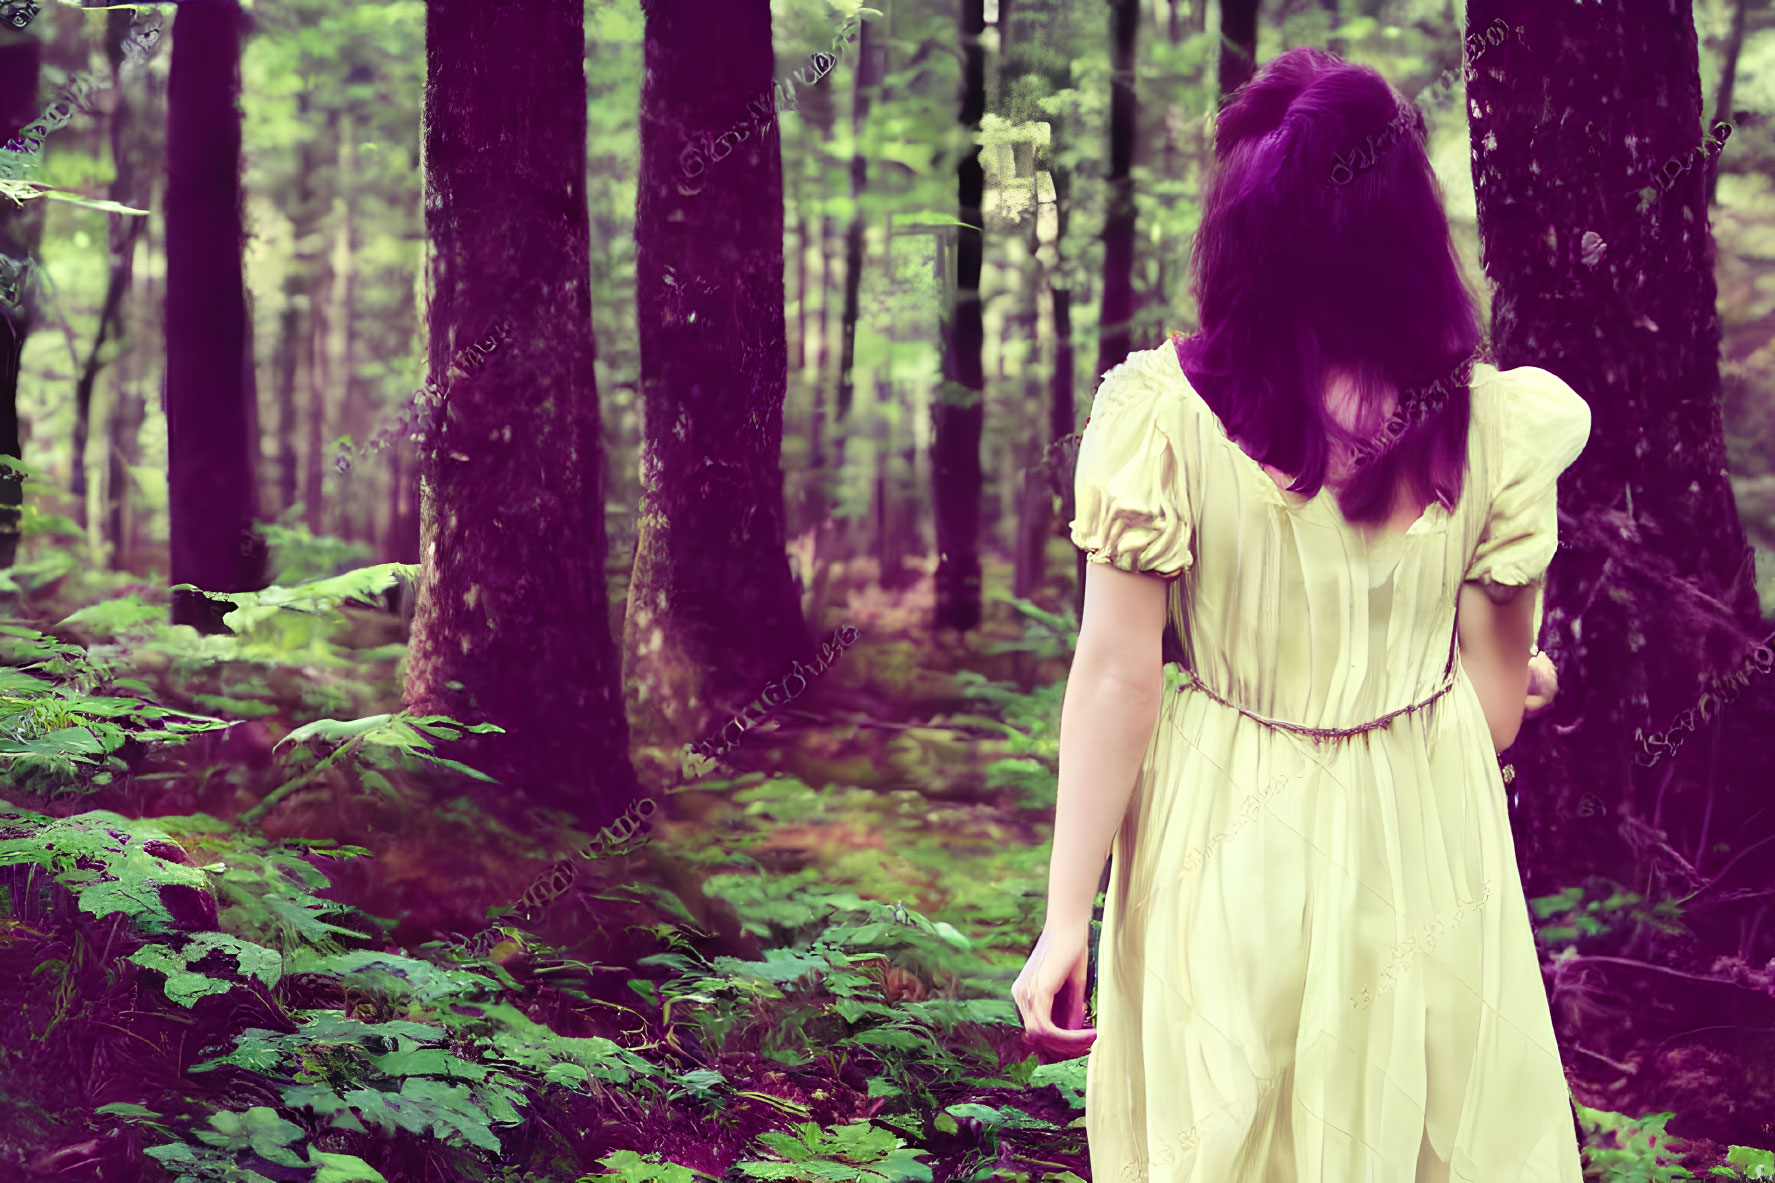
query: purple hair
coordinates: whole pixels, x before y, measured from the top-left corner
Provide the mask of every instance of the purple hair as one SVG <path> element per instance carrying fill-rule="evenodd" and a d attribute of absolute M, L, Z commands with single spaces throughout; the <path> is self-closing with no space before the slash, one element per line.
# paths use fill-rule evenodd
<path fill-rule="evenodd" d="M 1336 443 L 1359 455 L 1378 436 L 1389 441 L 1359 464 L 1337 493 L 1346 520 L 1370 523 L 1387 520 L 1399 482 L 1408 480 L 1419 501 L 1455 505 L 1465 476 L 1471 358 L 1484 352 L 1477 304 L 1453 247 L 1438 184 L 1424 151 L 1424 117 L 1374 70 L 1306 46 L 1281 54 L 1235 94 L 1218 114 L 1215 152 L 1192 256 L 1192 283 L 1202 328 L 1174 343 L 1184 372 L 1232 437 L 1261 462 L 1296 475 L 1291 490 L 1311 497 L 1323 487 Z M 1358 401 L 1354 432 L 1334 419 L 1321 393 L 1339 372 L 1349 375 Z M 1383 435 L 1387 395 L 1399 396 L 1389 435 Z"/>

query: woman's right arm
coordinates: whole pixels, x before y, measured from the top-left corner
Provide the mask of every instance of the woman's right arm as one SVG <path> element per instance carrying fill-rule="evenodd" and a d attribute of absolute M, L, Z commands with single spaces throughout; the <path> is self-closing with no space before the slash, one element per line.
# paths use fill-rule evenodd
<path fill-rule="evenodd" d="M 1529 686 L 1529 665 L 1533 634 L 1536 593 L 1534 588 L 1469 582 L 1460 587 L 1456 623 L 1461 662 L 1475 688 L 1497 751 L 1503 751 L 1514 742 L 1522 723 Z"/>

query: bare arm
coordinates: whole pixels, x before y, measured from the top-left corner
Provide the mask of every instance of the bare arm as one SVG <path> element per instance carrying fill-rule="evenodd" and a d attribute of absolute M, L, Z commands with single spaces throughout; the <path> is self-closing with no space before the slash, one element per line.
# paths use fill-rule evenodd
<path fill-rule="evenodd" d="M 1167 586 L 1163 577 L 1125 572 L 1103 563 L 1087 563 L 1082 624 L 1061 710 L 1059 779 L 1045 923 L 1050 926 L 1089 924 L 1103 865 L 1127 807 L 1159 711 L 1164 685 L 1161 649 Z"/>
<path fill-rule="evenodd" d="M 1495 587 L 1473 582 L 1463 584 L 1459 594 L 1456 625 L 1461 661 L 1477 692 L 1497 751 L 1501 752 L 1514 743 L 1522 722 L 1529 685 L 1530 650 L 1533 643 L 1535 592 L 1532 587 Z"/>

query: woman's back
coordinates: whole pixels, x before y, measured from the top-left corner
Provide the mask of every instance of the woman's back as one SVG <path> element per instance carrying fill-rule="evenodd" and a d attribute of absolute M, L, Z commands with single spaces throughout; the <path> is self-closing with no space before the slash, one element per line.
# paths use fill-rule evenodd
<path fill-rule="evenodd" d="M 1172 548 L 1188 548 L 1194 560 L 1173 590 L 1172 613 L 1188 654 L 1187 666 L 1208 687 L 1260 714 L 1321 727 L 1351 726 L 1422 698 L 1437 687 L 1448 668 L 1456 600 L 1462 582 L 1551 559 L 1554 522 L 1535 518 L 1558 473 L 1573 460 L 1589 435 L 1589 408 L 1565 383 L 1543 369 L 1474 367 L 1467 477 L 1455 506 L 1409 504 L 1407 497 L 1387 526 L 1354 526 L 1343 517 L 1333 483 L 1309 498 L 1287 491 L 1274 473 L 1245 453 L 1194 391 L 1170 343 L 1132 355 L 1105 377 L 1080 454 L 1079 518 L 1085 532 L 1145 539 L 1149 549 L 1167 527 Z M 1119 520 L 1093 521 L 1110 503 L 1095 494 L 1093 473 L 1105 476 Z"/>
<path fill-rule="evenodd" d="M 1463 582 L 1537 587 L 1556 548 L 1555 480 L 1588 439 L 1589 408 L 1545 369 L 1474 367 L 1462 491 L 1450 507 L 1436 500 L 1397 526 L 1352 525 L 1329 484 L 1309 498 L 1291 493 L 1228 436 L 1167 345 L 1134 354 L 1104 377 L 1079 449 L 1072 537 L 1092 562 L 1170 579 L 1169 614 L 1183 641 L 1185 674 L 1165 697 L 1115 844 L 1101 939 L 1098 1033 L 1088 1068 L 1086 1113 L 1094 1176 L 1206 1181 L 1456 1179 L 1578 1183 L 1578 1166 L 1564 1084 L 1485 716 L 1455 647 L 1455 610 Z"/>

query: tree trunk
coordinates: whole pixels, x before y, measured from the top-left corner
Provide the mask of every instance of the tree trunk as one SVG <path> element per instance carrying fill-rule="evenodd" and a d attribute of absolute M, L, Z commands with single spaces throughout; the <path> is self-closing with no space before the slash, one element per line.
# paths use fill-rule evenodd
<path fill-rule="evenodd" d="M 277 433 L 278 509 L 280 513 L 294 504 L 297 498 L 299 477 L 295 439 L 298 431 L 295 392 L 297 378 L 298 338 L 301 331 L 299 315 L 286 283 L 285 304 L 281 315 L 277 356 Z"/>
<path fill-rule="evenodd" d="M 130 343 L 119 357 L 111 375 L 114 394 L 108 425 L 106 496 L 109 517 L 107 532 L 111 545 L 111 567 L 124 571 L 136 544 L 137 518 L 133 469 L 140 459 L 140 434 L 147 412 L 140 385 L 153 370 L 147 343 L 131 310 L 157 307 L 152 259 L 156 243 L 150 218 L 138 216 L 123 227 L 130 240 L 124 251 L 133 278 L 133 259 L 138 241 L 149 260 L 144 297 L 139 301 L 126 300 L 118 312 L 118 334 Z M 111 122 L 112 154 L 115 170 L 111 198 L 136 208 L 153 208 L 152 191 L 159 152 L 151 118 L 139 119 L 124 83 L 121 47 L 130 30 L 133 13 L 120 9 L 111 11 L 106 29 L 115 101 Z M 151 114 L 154 91 L 151 82 L 143 87 L 144 111 Z"/>
<path fill-rule="evenodd" d="M 284 313 L 282 319 L 284 356 L 279 359 L 279 405 L 280 511 L 289 510 L 301 497 L 306 525 L 316 531 L 324 489 L 324 399 L 320 378 L 315 371 L 315 322 L 319 305 L 315 284 L 325 258 L 317 248 L 321 206 L 313 185 L 320 161 L 312 139 L 304 139 L 298 149 L 294 193 L 287 211 L 297 252 L 283 274 Z M 308 436 L 299 461 L 296 443 L 300 433 L 296 389 L 306 389 L 307 397 L 299 404 L 308 411 Z M 298 121 L 307 120 L 312 102 L 307 91 L 296 95 Z"/>
<path fill-rule="evenodd" d="M 830 214 L 822 216 L 820 239 L 821 266 L 819 332 L 810 437 L 810 468 L 819 469 L 825 466 L 824 442 L 826 414 L 825 385 L 831 375 L 829 342 L 830 332 L 830 301 L 832 262 L 831 244 L 834 226 Z"/>
<path fill-rule="evenodd" d="M 129 555 L 136 547 L 137 517 L 134 501 L 135 487 L 132 469 L 139 459 L 139 436 L 145 417 L 145 404 L 138 386 L 147 367 L 133 352 L 120 357 L 112 376 L 115 392 L 109 423 L 109 440 L 106 491 L 109 519 L 107 534 L 111 544 L 111 570 L 125 571 Z"/>
<path fill-rule="evenodd" d="M 796 202 L 797 243 L 796 270 L 797 309 L 796 352 L 795 370 L 804 373 L 807 363 L 806 335 L 807 331 L 807 305 L 808 291 L 806 258 L 809 246 L 809 229 L 808 218 L 802 205 L 798 184 Z"/>
<path fill-rule="evenodd" d="M 328 463 L 327 420 L 334 376 L 331 360 L 331 317 L 335 276 L 331 256 L 319 246 L 322 239 L 318 228 L 332 212 L 332 202 L 303 184 L 299 206 L 308 221 L 308 233 L 299 240 L 309 245 L 297 256 L 308 279 L 308 364 L 310 397 L 308 403 L 306 479 L 304 493 L 305 523 L 313 535 L 325 534 L 325 479 Z M 326 133 L 320 142 L 337 145 L 338 113 L 333 110 L 328 116 Z M 304 143 L 302 166 L 319 165 Z"/>
<path fill-rule="evenodd" d="M 1218 73 L 1218 79 L 1222 102 L 1255 74 L 1259 0 L 1220 0 L 1221 22 L 1221 43 Z"/>
<path fill-rule="evenodd" d="M 1749 0 L 1737 0 L 1728 40 L 1723 52 L 1722 73 L 1718 86 L 1714 123 L 1731 121 L 1732 101 L 1738 62 L 1745 37 Z M 1707 197 L 1710 208 L 1715 202 L 1718 173 L 1717 166 L 1707 172 Z"/>
<path fill-rule="evenodd" d="M 935 585 L 935 626 L 967 631 L 977 627 L 981 618 L 981 569 L 978 551 L 982 490 L 980 447 L 984 421 L 983 321 L 980 286 L 983 257 L 983 213 L 984 174 L 978 141 L 985 104 L 984 0 L 961 0 L 960 32 L 965 61 L 959 120 L 967 143 L 957 168 L 960 226 L 956 226 L 955 301 L 951 322 L 945 327 L 945 384 L 933 407 L 932 473 L 938 557 Z"/>
<path fill-rule="evenodd" d="M 1051 527 L 1052 500 L 1045 471 L 1035 470 L 1044 452 L 1042 432 L 1030 435 L 1025 452 L 1031 455 L 1018 474 L 1016 532 L 1013 563 L 1013 596 L 1027 599 L 1040 584 L 1045 565 L 1046 540 Z M 1043 400 L 1040 379 L 1042 357 L 1040 304 L 1043 285 L 1041 265 L 1037 262 L 1041 251 L 1038 216 L 1031 219 L 1026 241 L 1030 265 L 1024 269 L 1026 352 L 1023 364 L 1025 415 L 1038 418 Z"/>
<path fill-rule="evenodd" d="M 413 710 L 499 724 L 506 734 L 466 737 L 467 759 L 533 801 L 573 811 L 591 827 L 609 823 L 637 798 L 605 577 L 604 468 L 589 295 L 590 231 L 585 191 L 587 118 L 582 6 L 575 0 L 506 0 L 491 13 L 483 6 L 434 0 L 426 6 L 427 80 L 422 118 L 426 224 L 430 244 L 429 370 L 446 389 L 420 448 L 421 568 L 404 697 Z M 485 362 L 462 362 L 465 349 L 491 342 Z M 526 35 L 510 35 L 520 19 Z"/>
<path fill-rule="evenodd" d="M 1101 374 L 1125 359 L 1131 351 L 1135 214 L 1132 168 L 1137 114 L 1135 86 L 1135 40 L 1139 24 L 1139 0 L 1115 0 L 1110 8 L 1112 23 L 1112 50 L 1110 164 L 1107 179 L 1107 210 L 1104 234 L 1104 261 L 1097 372 Z"/>
<path fill-rule="evenodd" d="M 24 343 L 36 322 L 35 277 L 18 279 L 16 303 L 9 305 L 0 300 L 0 328 L 5 330 L 0 339 L 0 455 L 22 459 L 22 435 L 17 403 L 19 368 Z M 39 38 L 10 38 L 0 45 L 0 122 L 7 128 L 18 129 L 36 117 L 39 110 L 37 94 L 43 43 Z M 0 198 L 0 251 L 18 267 L 28 265 L 41 241 L 44 201 L 30 201 L 19 204 Z M 22 475 L 0 462 L 0 569 L 12 565 L 17 555 L 22 503 Z"/>
<path fill-rule="evenodd" d="M 1693 160 L 1702 103 L 1691 5 L 1612 0 L 1582 10 L 1540 6 L 1526 22 L 1519 4 L 1470 0 L 1468 28 L 1526 24 L 1528 35 L 1472 71 L 1467 85 L 1482 258 L 1494 287 L 1492 341 L 1501 366 L 1535 365 L 1557 373 L 1588 401 L 1593 411 L 1589 445 L 1559 483 L 1560 549 L 1550 568 L 1542 645 L 1561 667 L 1563 690 L 1548 717 L 1528 724 L 1512 749 L 1517 854 L 1531 897 L 1600 873 L 1654 895 L 1696 895 L 1683 909 L 1685 965 L 1705 967 L 1734 951 L 1758 901 L 1714 889 L 1754 886 L 1753 862 L 1730 862 L 1775 831 L 1764 770 L 1774 757 L 1768 688 L 1761 684 L 1663 769 L 1634 771 L 1642 751 L 1634 729 L 1663 730 L 1707 689 L 1706 678 L 1739 671 L 1762 632 L 1751 561 L 1726 474 L 1720 403 L 1720 343 L 1704 156 L 1665 190 L 1652 180 L 1670 158 Z M 1630 1023 L 1586 1025 L 1586 1044 L 1618 1061 L 1643 1059 L 1626 1041 L 1654 1036 L 1672 1015 L 1710 1023 L 1665 990 Z M 1609 1108 L 1637 1113 L 1657 1103 L 1671 1065 L 1652 1056 L 1624 1093 L 1611 1090 Z M 1613 994 L 1650 988 L 1633 970 L 1603 965 L 1593 990 Z M 1743 1143 L 1755 1132 L 1745 1115 L 1766 1107 L 1746 1098 L 1736 1128 L 1707 1134 Z M 1713 766 L 1716 757 L 1728 734 L 1741 760 Z M 1763 949 L 1737 953 L 1760 965 L 1775 951 L 1767 933 Z M 1589 793 L 1606 804 L 1589 812 L 1573 808 Z M 1593 815 L 1622 821 L 1619 827 L 1570 821 Z M 1571 47 L 1582 45 L 1582 68 L 1572 68 Z M 1550 135 L 1550 117 L 1573 132 Z M 1740 1081 L 1758 1071 L 1745 1061 Z"/>
<path fill-rule="evenodd" d="M 681 187 L 680 156 L 713 119 L 731 120 L 771 90 L 772 47 L 769 0 L 647 0 L 641 120 L 641 174 L 636 239 L 644 434 L 637 553 L 624 622 L 627 677 L 648 730 L 678 742 L 692 739 L 785 673 L 787 661 L 813 658 L 785 549 L 782 475 L 779 465 L 787 362 L 783 294 L 783 217 L 779 131 L 774 121 L 748 135 L 724 160 L 710 162 L 692 194 Z"/>
<path fill-rule="evenodd" d="M 215 0 L 179 11 L 168 85 L 166 217 L 166 394 L 171 580 L 209 591 L 242 591 L 264 586 L 265 544 L 254 530 L 258 499 L 253 460 L 257 450 L 242 359 L 250 343 L 242 264 L 240 161 L 239 63 L 241 11 L 235 0 Z M 190 591 L 173 593 L 171 621 L 218 632 L 227 606 Z"/>
<path fill-rule="evenodd" d="M 333 189 L 333 245 L 329 265 L 333 302 L 328 317 L 328 371 L 340 395 L 338 402 L 342 431 L 350 437 L 355 448 L 363 446 L 374 432 L 368 404 L 352 363 L 355 332 L 355 278 L 352 192 L 356 155 L 351 114 L 339 114 L 337 177 Z M 333 499 L 335 533 L 349 541 L 373 539 L 374 500 L 369 496 L 378 474 L 369 471 L 353 484 L 338 483 Z"/>
<path fill-rule="evenodd" d="M 863 21 L 860 27 L 856 61 L 853 71 L 853 96 L 851 125 L 853 152 L 849 167 L 852 210 L 846 236 L 844 303 L 841 324 L 839 373 L 833 431 L 836 479 L 842 479 L 849 412 L 853 401 L 853 368 L 866 228 L 863 199 L 867 184 L 867 158 L 863 148 L 871 97 L 871 89 L 876 80 L 872 76 L 872 22 Z"/>
<path fill-rule="evenodd" d="M 118 339 L 127 338 L 125 304 L 132 281 L 135 249 L 147 220 L 144 216 L 111 213 L 108 218 L 108 265 L 107 286 L 94 339 L 76 386 L 70 486 L 83 524 L 87 524 L 87 472 L 84 458 L 89 435 L 92 394 L 101 365 L 99 359 L 102 346 L 113 329 Z M 130 31 L 129 14 L 119 11 L 112 13 L 106 27 L 107 52 L 113 62 L 111 84 L 114 97 L 111 113 L 104 118 L 110 141 L 114 171 L 108 194 L 112 201 L 137 208 L 147 208 L 137 192 L 137 157 L 130 99 L 123 82 L 122 47 Z"/>

